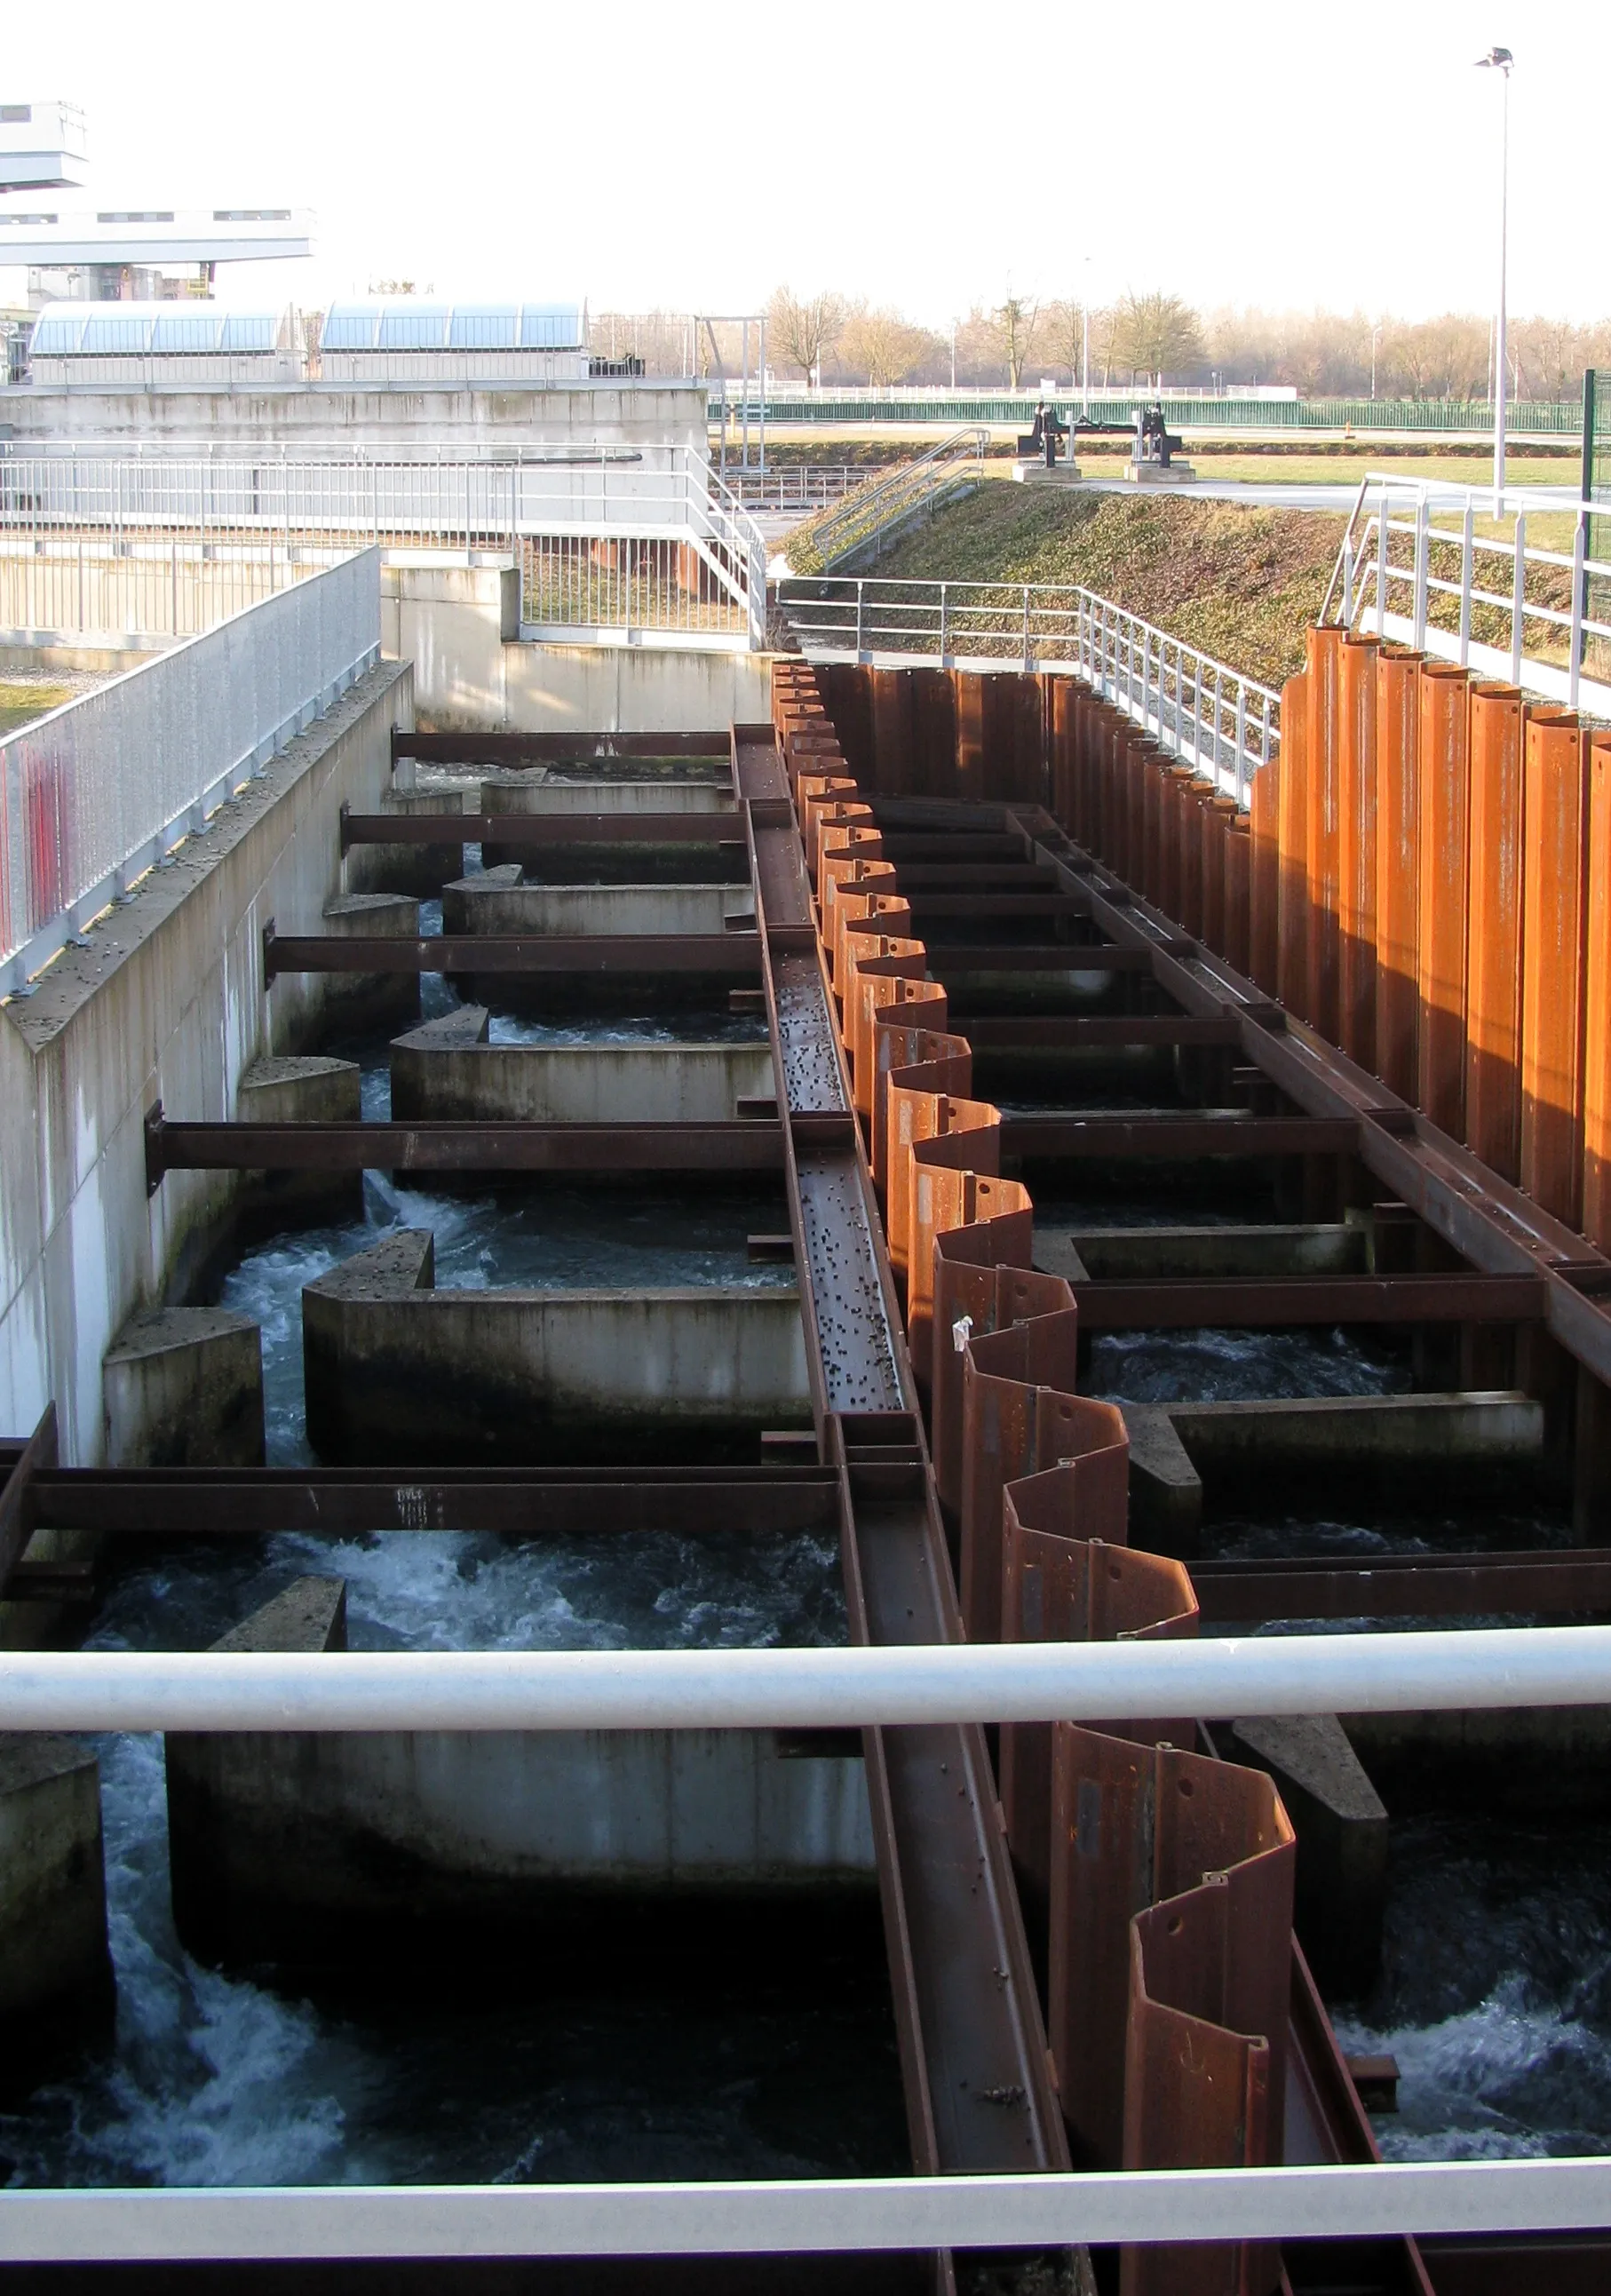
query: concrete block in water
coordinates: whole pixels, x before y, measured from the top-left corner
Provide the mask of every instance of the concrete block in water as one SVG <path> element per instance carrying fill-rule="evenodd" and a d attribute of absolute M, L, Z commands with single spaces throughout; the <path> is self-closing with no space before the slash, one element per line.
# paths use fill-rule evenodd
<path fill-rule="evenodd" d="M 1066 1241 L 1095 1280 L 1171 1280 L 1364 1274 L 1367 1266 L 1366 1236 L 1360 1227 L 1339 1222 L 1083 1230 L 1071 1232 Z"/>
<path fill-rule="evenodd" d="M 736 820 L 731 775 L 724 767 L 720 776 L 698 777 L 686 775 L 560 776 L 544 767 L 512 769 L 483 778 L 480 801 L 485 813 L 537 814 L 725 814 Z"/>
<path fill-rule="evenodd" d="M 748 887 L 720 882 L 675 882 L 571 884 L 525 882 L 519 864 L 508 864 L 446 885 L 443 891 L 444 931 L 450 933 L 552 936 L 707 935 L 724 933 L 732 919 L 753 927 L 755 898 Z"/>
<path fill-rule="evenodd" d="M 218 1308 L 167 1308 L 135 1316 L 103 1358 L 102 1379 L 107 1431 L 107 1459 L 109 1465 L 256 1466 L 265 1462 L 265 1434 L 260 1332 L 258 1324 Z"/>
<path fill-rule="evenodd" d="M 1388 1841 L 1388 1814 L 1337 1718 L 1330 1714 L 1239 1719 L 1232 1726 L 1235 1759 L 1265 1770 L 1274 1778 L 1298 1835 L 1295 1923 L 1322 1988 L 1355 1992 L 1370 1983 L 1379 1966 L 1386 1898 Z"/>
<path fill-rule="evenodd" d="M 740 1095 L 766 1095 L 773 1087 L 769 1044 L 619 1043 L 573 1046 L 488 1045 L 487 1008 L 470 1004 L 394 1040 L 390 1052 L 393 1117 L 399 1120 L 520 1120 L 548 1123 L 713 1122 L 734 1119 Z"/>
<path fill-rule="evenodd" d="M 682 1732 L 256 1734 L 170 1734 L 166 1748 L 175 1916 L 185 1945 L 203 1957 L 330 1966 L 405 1961 L 425 1938 L 472 1937 L 479 1952 L 501 1933 L 524 1956 L 541 1921 L 585 1933 L 603 1920 L 636 1919 L 656 1931 L 679 1909 L 689 1921 L 867 1890 L 875 1869 L 863 1769 L 855 1758 L 789 1759 L 767 1731 Z M 341 1581 L 304 1578 L 214 1647 L 222 1650 L 339 1648 Z"/>
<path fill-rule="evenodd" d="M 554 845 L 541 851 L 505 845 L 494 837 L 483 842 L 483 859 L 488 867 L 519 857 L 532 874 L 551 882 L 637 877 L 644 881 L 724 875 L 748 882 L 748 871 L 729 775 L 724 768 L 720 780 L 677 775 L 560 779 L 544 767 L 513 770 L 484 781 L 480 800 L 487 814 L 600 815 L 624 827 L 633 816 L 692 815 L 708 822 L 708 843 L 646 844 L 629 836 L 612 836 L 601 844 Z M 732 840 L 732 849 L 718 860 L 716 847 Z"/>
<path fill-rule="evenodd" d="M 333 974 L 328 977 L 325 1010 L 328 1028 L 333 1032 L 363 1033 L 370 1029 L 417 1020 L 421 1011 L 419 974 L 411 971 L 372 974 Z M 418 938 L 420 929 L 418 899 L 400 894 L 378 892 L 344 895 L 325 904 L 320 930 L 328 936 Z"/>
<path fill-rule="evenodd" d="M 1204 1490 L 1198 1472 L 1179 1435 L 1168 1406 L 1126 1404 L 1122 1407 L 1130 1445 L 1129 1487 L 1129 1535 L 1132 1545 L 1159 1554 L 1190 1559 L 1199 1548 Z"/>
<path fill-rule="evenodd" d="M 72 1739 L 33 1734 L 0 1734 L 0 2095 L 23 2093 L 70 2046 L 110 2019 L 114 1984 L 108 1943 L 98 1763 L 93 1752 Z"/>
<path fill-rule="evenodd" d="M 237 1091 L 237 1119 L 251 1123 L 357 1121 L 361 1116 L 361 1071 L 356 1062 L 319 1056 L 259 1058 L 242 1074 Z M 249 1200 L 277 1213 L 339 1217 L 357 1214 L 363 1203 L 362 1174 L 276 1170 L 250 1172 L 242 1177 Z"/>
<path fill-rule="evenodd" d="M 448 817 L 464 814 L 465 792 L 456 788 L 404 788 L 395 783 L 382 793 L 380 811 L 410 818 L 442 816 L 445 822 L 443 842 L 428 845 L 403 844 L 355 848 L 348 858 L 349 882 L 361 873 L 363 890 L 409 894 L 421 898 L 437 898 L 444 883 L 462 873 L 464 865 L 462 836 L 454 837 Z"/>
<path fill-rule="evenodd" d="M 309 1441 L 328 1460 L 620 1459 L 719 1447 L 749 1455 L 762 1428 L 803 1423 L 809 1401 L 797 1292 L 792 1289 L 738 1285 L 621 1290 L 434 1291 L 434 1252 L 429 1231 L 400 1229 L 303 1290 L 303 1330 Z"/>

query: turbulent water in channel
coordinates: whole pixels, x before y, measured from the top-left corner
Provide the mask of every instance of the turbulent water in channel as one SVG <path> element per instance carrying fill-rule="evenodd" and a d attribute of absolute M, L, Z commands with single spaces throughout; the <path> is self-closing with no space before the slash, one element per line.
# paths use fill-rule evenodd
<path fill-rule="evenodd" d="M 1405 1818 L 1393 1826 L 1384 1971 L 1370 1996 L 1335 2019 L 1341 2044 L 1351 2053 L 1391 2052 L 1400 2066 L 1399 2112 L 1374 2122 L 1388 2160 L 1587 2153 L 1611 2152 L 1611 1823 L 1579 1821 L 1534 1827 L 1476 1816 Z"/>
<path fill-rule="evenodd" d="M 177 1939 L 171 1914 L 162 1740 L 127 1735 L 98 1740 L 117 2018 L 113 2041 L 0 2119 L 0 2183 L 12 2185 L 543 2180 L 900 2172 L 906 2152 L 886 1973 L 879 1950 L 826 1944 L 814 1972 L 793 1957 L 728 1983 L 601 1988 L 546 1970 L 542 1991 L 456 1994 L 427 1973 L 393 1997 L 309 2001 L 195 1963 Z M 107 1590 L 90 1648 L 203 1648 L 303 1572 L 339 1575 L 348 1583 L 348 1640 L 353 1649 L 687 1648 L 839 1643 L 847 1630 L 836 1541 L 825 1533 L 610 1534 L 516 1542 L 472 1533 L 393 1533 L 328 1541 L 295 1534 L 149 1550 Z M 746 1234 L 785 1225 L 778 1194 L 748 1185 L 713 1193 L 551 1187 L 436 1194 L 367 1175 L 362 1218 L 281 1234 L 244 1251 L 217 1287 L 222 1303 L 261 1324 L 269 1462 L 312 1464 L 305 1434 L 300 1307 L 302 1287 L 399 1224 L 432 1229 L 438 1287 L 790 1283 L 792 1268 L 749 1262 Z M 494 1037 L 508 1042 L 744 1041 L 754 1021 L 693 1016 L 571 1029 L 498 1021 Z M 329 1048 L 361 1061 L 366 1115 L 390 1112 L 384 1041 Z M 426 1010 L 451 1008 L 451 991 L 427 981 Z"/>

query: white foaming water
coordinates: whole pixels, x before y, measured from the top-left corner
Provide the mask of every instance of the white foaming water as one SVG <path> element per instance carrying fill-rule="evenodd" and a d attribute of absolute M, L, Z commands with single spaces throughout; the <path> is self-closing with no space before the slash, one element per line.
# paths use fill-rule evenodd
<path fill-rule="evenodd" d="M 157 1737 L 98 1740 L 118 2020 L 112 2048 L 0 2120 L 0 2180 L 12 2184 L 258 2184 L 647 2174 L 806 2174 L 879 2157 L 881 2109 L 838 2094 L 870 2013 L 864 1977 L 804 2046 L 822 2054 L 815 2100 L 767 2094 L 768 2066 L 800 2042 L 786 1997 L 735 2020 L 712 2004 L 702 2037 L 653 2007 L 587 1999 L 455 2010 L 445 2005 L 339 2015 L 196 1964 L 179 1945 L 170 1908 L 162 1744 Z M 300 1572 L 341 1575 L 348 1583 L 348 1642 L 356 1648 L 619 1648 L 842 1642 L 846 1629 L 835 1545 L 815 1535 L 593 1537 L 513 1546 L 473 1534 L 401 1533 L 331 1542 L 290 1533 L 241 1549 L 179 1549 L 117 1582 L 89 1647 L 202 1647 Z M 700 2067 L 726 2057 L 733 2079 L 707 2088 Z M 622 2079 L 649 2057 L 653 2076 Z"/>
<path fill-rule="evenodd" d="M 1459 2159 L 1611 2152 L 1611 1826 L 1563 1818 L 1554 1827 L 1524 1826 L 1498 1818 L 1409 1819 L 1394 1825 L 1383 1974 L 1369 1997 L 1335 2020 L 1340 2041 L 1349 2052 L 1390 2052 L 1400 2064 L 1399 2112 L 1374 2122 L 1387 2159 Z"/>
<path fill-rule="evenodd" d="M 1093 1335 L 1085 1391 L 1105 1400 L 1141 1403 L 1275 1399 L 1406 1392 L 1412 1383 L 1409 1361 L 1345 1331 L 1206 1329 L 1107 1332 Z"/>

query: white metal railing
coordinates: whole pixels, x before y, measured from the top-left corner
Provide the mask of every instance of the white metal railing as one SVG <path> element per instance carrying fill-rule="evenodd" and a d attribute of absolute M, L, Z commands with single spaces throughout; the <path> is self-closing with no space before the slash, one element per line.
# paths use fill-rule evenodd
<path fill-rule="evenodd" d="M 1496 521 L 1493 492 L 1372 472 L 1361 481 L 1329 582 L 1321 619 L 1401 640 L 1466 666 L 1476 666 L 1577 707 L 1591 649 L 1611 653 L 1611 562 L 1590 554 L 1591 520 L 1611 521 L 1611 505 L 1582 500 L 1574 489 L 1506 488 Z M 1533 537 L 1543 518 L 1567 526 L 1569 546 L 1554 548 Z M 1509 533 L 1480 533 L 1479 522 L 1501 523 L 1513 520 Z M 1593 698 L 1604 706 L 1606 668 Z"/>
<path fill-rule="evenodd" d="M 60 611 L 36 618 L 35 627 L 84 628 L 85 566 L 117 562 L 130 599 L 128 629 L 171 630 L 171 598 L 187 561 L 239 570 L 248 597 L 274 588 L 285 566 L 314 564 L 370 544 L 395 561 L 413 552 L 515 560 L 524 568 L 526 623 L 577 632 L 644 628 L 758 648 L 765 640 L 765 544 L 751 516 L 698 451 L 675 443 L 631 456 L 493 462 L 472 460 L 98 459 L 0 456 L 0 554 L 32 561 L 34 587 Z M 152 619 L 139 619 L 142 597 Z"/>
<path fill-rule="evenodd" d="M 1599 2230 L 1611 2225 L 1611 2161 L 1591 2157 L 978 2176 L 553 2185 L 4 2190 L 0 2195 L 0 2264 L 186 2261 L 820 2254 L 945 2250 L 1043 2250 L 1056 2247 Z"/>
<path fill-rule="evenodd" d="M 985 671 L 1010 668 L 1076 675 L 1182 759 L 1245 806 L 1250 776 L 1279 750 L 1280 701 L 1278 693 L 1081 586 L 817 577 L 788 578 L 779 584 L 779 603 L 808 660 L 846 660 L 895 667 L 939 666 Z"/>
<path fill-rule="evenodd" d="M 816 566 L 826 571 L 855 553 L 878 547 L 919 516 L 932 515 L 940 506 L 974 489 L 982 480 L 989 438 L 985 429 L 969 424 L 949 434 L 920 456 L 879 472 L 837 509 L 820 519 L 800 538 Z"/>
<path fill-rule="evenodd" d="M 0 740 L 0 994 L 14 994 L 99 912 L 209 816 L 380 658 L 380 559 L 373 548 L 357 553 L 244 610 L 205 633 Z"/>
<path fill-rule="evenodd" d="M 878 465 L 848 465 L 781 464 L 773 463 L 764 472 L 729 466 L 725 480 L 738 499 L 751 512 L 811 511 L 841 500 L 879 475 Z"/>
<path fill-rule="evenodd" d="M 1223 1715 L 1468 1710 L 1611 1703 L 1611 1626 L 1217 1638 L 1161 1643 L 797 1647 L 689 1651 L 279 1653 L 76 1652 L 0 1652 L 0 1717 L 7 1728 L 35 1731 L 487 1730 L 831 1727 L 1047 1720 L 1073 1714 L 1095 1722 L 1168 1713 Z"/>
<path fill-rule="evenodd" d="M 790 1726 L 1056 1718 L 1118 1719 L 1161 1712 L 1247 1714 L 1482 1708 L 1611 1702 L 1611 1628 L 1591 1627 L 1119 1644 L 591 1652 L 180 1653 L 9 1652 L 0 1655 L 0 1720 L 21 1730 L 501 1729 Z M 0 2194 L 0 2261 L 847 2252 L 1591 2229 L 1611 2226 L 1611 2161 L 1593 2158 L 1007 2176 L 516 2186 L 11 2190 Z"/>

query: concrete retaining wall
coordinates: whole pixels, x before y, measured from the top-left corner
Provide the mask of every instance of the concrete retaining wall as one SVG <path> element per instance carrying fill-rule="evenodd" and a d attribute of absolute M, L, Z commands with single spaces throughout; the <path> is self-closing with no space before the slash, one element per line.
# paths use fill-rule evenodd
<path fill-rule="evenodd" d="M 803 1423 L 809 1397 L 798 1297 L 794 1288 L 729 1286 L 617 1290 L 434 1291 L 434 1253 L 429 1231 L 402 1228 L 303 1290 L 303 1326 L 309 1441 L 329 1461 L 668 1457 L 681 1447 L 732 1447 L 751 1456 L 761 1429 Z"/>
<path fill-rule="evenodd" d="M 516 574 L 511 566 L 439 563 L 386 566 L 382 570 L 382 646 L 387 654 L 413 661 L 418 723 L 441 731 L 592 732 L 702 731 L 771 719 L 771 656 L 658 648 L 574 646 L 519 640 Z"/>
<path fill-rule="evenodd" d="M 413 722 L 408 668 L 380 666 L 294 742 L 165 868 L 151 872 L 127 905 L 115 907 L 43 975 L 33 995 L 0 1006 L 0 1430 L 30 1430 L 51 1398 L 57 1402 L 64 1464 L 94 1463 L 104 1448 L 101 1361 L 114 1334 L 137 1308 L 158 1303 L 171 1274 L 228 1207 L 233 1183 L 228 1175 L 173 1174 L 147 1199 L 143 1119 L 158 1099 L 176 1118 L 230 1119 L 242 1072 L 264 1052 L 295 1049 L 310 1037 L 322 1004 L 318 979 L 284 978 L 264 992 L 260 936 L 272 916 L 284 931 L 318 931 L 328 898 L 344 890 L 339 852 L 339 808 L 374 809 L 388 780 L 390 730 Z M 361 888 L 366 857 L 353 854 L 347 890 Z"/>
<path fill-rule="evenodd" d="M 660 1044 L 560 1046 L 490 1046 L 486 1042 L 488 1017 L 486 1007 L 470 1005 L 393 1041 L 390 1054 L 392 1116 L 397 1120 L 519 1120 L 547 1123 L 714 1122 L 733 1119 L 739 1095 L 765 1096 L 774 1087 L 769 1044 Z"/>

